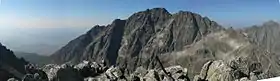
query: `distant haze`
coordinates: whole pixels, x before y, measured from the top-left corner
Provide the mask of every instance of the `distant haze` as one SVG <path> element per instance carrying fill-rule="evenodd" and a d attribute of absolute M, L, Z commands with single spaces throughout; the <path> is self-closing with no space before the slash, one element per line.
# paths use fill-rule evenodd
<path fill-rule="evenodd" d="M 36 53 L 46 55 L 52 54 L 53 52 L 57 50 L 62 46 L 66 44 L 71 40 L 86 32 L 89 29 L 87 28 L 21 28 L 11 27 L 7 28 L 3 27 L 0 27 L 1 32 L 0 33 L 0 42 L 6 46 L 14 51 L 24 52 L 29 53 Z"/>
<path fill-rule="evenodd" d="M 231 26 L 236 27 L 245 27 L 271 20 L 279 21 L 280 7 L 278 0 L 121 0 L 123 1 L 115 0 L 1 0 L 0 11 L 0 42 L 2 43 L 12 50 L 32 53 L 33 52 L 40 54 L 50 54 L 71 40 L 80 35 L 84 33 L 93 26 L 98 24 L 103 25 L 109 24 L 113 20 L 117 18 L 125 19 L 135 12 L 144 10 L 150 8 L 159 7 L 163 7 L 172 13 L 177 12 L 181 10 L 187 11 L 191 11 L 208 17 L 212 20 L 216 21 L 221 24 L 227 27 Z"/>

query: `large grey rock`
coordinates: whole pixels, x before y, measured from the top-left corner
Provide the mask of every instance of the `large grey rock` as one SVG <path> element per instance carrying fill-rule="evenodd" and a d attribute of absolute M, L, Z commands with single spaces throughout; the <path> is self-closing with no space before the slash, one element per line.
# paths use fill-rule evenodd
<path fill-rule="evenodd" d="M 200 75 L 200 78 L 204 80 L 211 81 L 233 81 L 236 79 L 233 77 L 232 76 L 234 72 L 234 71 L 231 67 L 227 66 L 224 62 L 220 60 L 221 61 L 215 61 L 210 63 L 212 64 L 206 64 L 204 67 L 203 65 L 202 72 Z"/>
<path fill-rule="evenodd" d="M 109 76 L 109 78 L 115 79 L 119 79 L 124 78 L 124 70 L 123 72 L 120 68 L 116 67 L 111 67 L 104 73 L 107 73 L 105 74 Z"/>
<path fill-rule="evenodd" d="M 83 77 L 87 77 L 96 75 L 99 73 L 97 71 L 99 67 L 98 65 L 91 65 L 96 63 L 91 63 L 88 61 L 83 61 L 83 62 L 78 64 L 77 66 L 76 64 L 74 68 L 78 69 L 78 70 Z M 92 66 L 97 66 L 95 67 L 90 67 Z"/>
<path fill-rule="evenodd" d="M 162 80 L 167 81 L 173 80 L 173 79 L 177 81 L 190 81 L 189 77 L 188 76 L 188 72 L 187 68 L 184 68 L 180 66 L 171 66 L 164 69 L 168 72 L 168 74 L 172 76 L 170 77 L 166 74 L 165 74 L 162 69 L 159 73 L 159 75 L 160 75 Z"/>
<path fill-rule="evenodd" d="M 232 64 L 229 64 L 221 60 L 217 60 L 219 61 L 211 61 L 206 63 L 201 70 L 201 72 L 200 74 L 195 76 L 193 80 L 194 81 L 256 81 L 261 78 L 257 77 L 262 74 L 259 73 L 258 71 L 257 74 L 253 71 L 250 72 L 249 75 L 245 73 L 242 72 L 245 72 L 240 69 L 236 69 L 236 67 L 232 67 L 231 68 Z M 233 65 L 237 66 L 241 66 L 243 65 L 235 64 Z M 247 69 L 249 69 L 248 67 Z M 264 72 L 263 74 L 265 74 Z"/>
<path fill-rule="evenodd" d="M 131 74 L 130 73 L 130 78 L 128 78 L 128 80 L 133 81 L 174 81 L 172 80 L 179 81 L 190 81 L 189 77 L 188 76 L 188 71 L 187 69 L 180 66 L 172 66 L 165 68 L 165 69 L 167 73 L 166 73 L 162 70 L 158 69 L 154 69 L 146 70 L 140 67 L 141 68 L 137 68 L 137 70 Z M 141 72 L 142 71 L 144 72 Z"/>
<path fill-rule="evenodd" d="M 32 74 L 35 80 L 40 81 L 48 81 L 49 79 L 48 80 L 48 76 L 41 68 L 37 68 L 39 67 L 33 64 L 27 64 L 26 66 L 25 64 L 25 69 L 28 74 Z"/>
<path fill-rule="evenodd" d="M 50 81 L 54 79 L 57 75 L 57 71 L 62 68 L 61 66 L 54 64 L 47 64 L 49 65 L 45 65 L 43 68 L 43 71 L 46 72 L 47 75 Z"/>
<path fill-rule="evenodd" d="M 61 68 L 56 72 L 56 76 L 54 77 L 52 81 L 83 81 L 83 78 L 81 74 L 80 76 L 80 74 L 77 69 L 76 69 L 72 66 L 65 64 L 61 66 L 63 68 Z"/>

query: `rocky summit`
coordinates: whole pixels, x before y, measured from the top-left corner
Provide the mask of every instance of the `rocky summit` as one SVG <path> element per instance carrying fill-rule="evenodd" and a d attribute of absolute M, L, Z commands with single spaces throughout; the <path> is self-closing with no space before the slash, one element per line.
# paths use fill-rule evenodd
<path fill-rule="evenodd" d="M 278 23 L 271 21 L 264 24 L 265 27 L 251 27 L 241 30 L 237 30 L 230 28 L 225 28 L 213 21 L 196 13 L 185 11 L 181 11 L 172 14 L 163 8 L 152 8 L 154 9 L 149 9 L 135 13 L 125 20 L 116 19 L 110 24 L 106 26 L 95 26 L 85 34 L 71 41 L 52 55 L 53 63 L 61 64 L 66 62 L 76 64 L 86 60 L 93 61 L 99 63 L 104 62 L 105 66 L 116 66 L 121 69 L 125 69 L 124 74 L 131 74 L 137 70 L 140 66 L 144 69 L 159 69 L 178 65 L 188 69 L 188 78 L 191 80 L 211 80 L 209 81 L 223 80 L 227 81 L 234 80 L 251 80 L 260 79 L 278 76 L 280 75 L 279 58 L 278 60 L 279 55 L 275 54 L 277 48 L 277 44 L 271 44 L 275 41 L 277 41 L 279 25 Z M 215 65 L 204 65 L 209 62 Z M 273 30 L 275 32 L 268 32 Z M 252 76 L 256 78 L 249 78 Z M 203 72 L 200 70 L 206 70 Z"/>
<path fill-rule="evenodd" d="M 280 67 L 279 46 L 278 42 L 280 37 L 280 27 L 279 23 L 272 21 L 267 22 L 260 26 L 255 26 L 242 29 L 224 28 L 216 22 L 211 20 L 196 13 L 185 11 L 180 11 L 176 13 L 169 13 L 165 8 L 155 8 L 135 13 L 128 18 L 123 20 L 119 19 L 114 20 L 111 24 L 104 26 L 97 25 L 84 34 L 73 40 L 50 56 L 53 64 L 48 64 L 42 67 L 31 64 L 27 64 L 17 59 L 6 59 L 9 58 L 15 58 L 11 51 L 8 50 L 1 45 L 0 73 L 10 73 L 15 76 L 5 76 L 3 80 L 14 81 L 18 80 L 27 81 L 254 81 L 273 77 L 280 76 Z M 21 76 L 16 75 L 14 70 L 6 69 L 2 70 L 3 66 L 13 67 Z M 12 61 L 20 62 L 16 68 L 13 64 Z M 0 79 L 3 79 L 1 74 Z"/>
<path fill-rule="evenodd" d="M 166 9 L 162 8 L 155 8 L 153 9 L 148 9 L 144 11 L 137 12 L 127 19 L 123 20 L 117 19 L 112 22 L 112 24 L 105 26 L 94 26 L 90 31 L 83 35 L 77 38 L 70 42 L 65 46 L 52 55 L 55 63 L 62 63 L 66 62 L 77 63 L 83 60 L 88 60 L 92 61 L 99 62 L 103 59 L 109 65 L 115 65 L 120 66 L 123 68 L 127 68 L 130 72 L 141 66 L 145 68 L 154 68 L 158 67 L 157 61 L 153 60 L 156 56 L 168 55 L 165 53 L 170 53 L 176 51 L 182 51 L 186 47 L 200 40 L 205 36 L 209 34 L 217 31 L 224 30 L 221 26 L 207 18 L 208 17 L 203 17 L 195 13 L 185 11 L 181 11 L 174 14 L 170 14 Z"/>

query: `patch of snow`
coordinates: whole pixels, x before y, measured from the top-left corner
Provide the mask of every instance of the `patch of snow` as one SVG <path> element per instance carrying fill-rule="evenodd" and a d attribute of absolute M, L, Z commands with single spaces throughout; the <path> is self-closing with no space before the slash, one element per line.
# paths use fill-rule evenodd
<path fill-rule="evenodd" d="M 274 77 L 276 78 L 271 78 L 267 79 L 257 80 L 258 81 L 280 81 L 280 77 Z"/>

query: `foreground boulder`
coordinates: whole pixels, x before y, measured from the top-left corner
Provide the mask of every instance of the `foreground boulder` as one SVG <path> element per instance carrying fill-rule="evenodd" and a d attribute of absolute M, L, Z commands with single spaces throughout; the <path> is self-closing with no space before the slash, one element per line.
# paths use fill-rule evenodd
<path fill-rule="evenodd" d="M 168 67 L 164 69 L 169 73 L 170 76 L 171 74 L 172 78 L 176 79 L 174 80 L 186 81 L 190 81 L 189 77 L 188 76 L 188 72 L 187 68 L 184 68 L 180 66 L 170 66 L 172 67 Z M 167 78 L 166 73 L 165 75 L 163 70 L 161 70 L 159 74 L 162 76 L 166 76 L 164 77 L 160 77 L 166 79 Z"/>
<path fill-rule="evenodd" d="M 141 67 L 137 68 L 137 70 L 135 72 L 131 74 L 129 79 L 132 81 L 190 81 L 189 77 L 187 75 L 188 70 L 187 69 L 180 66 L 171 66 L 164 69 L 165 70 L 160 70 L 156 69 L 146 70 Z"/>
<path fill-rule="evenodd" d="M 57 71 L 62 68 L 61 66 L 53 64 L 50 64 L 46 65 L 43 67 L 43 71 L 46 72 L 48 77 L 50 81 L 53 80 L 54 77 L 57 76 Z"/>
<path fill-rule="evenodd" d="M 235 69 L 232 67 L 231 67 L 226 63 L 221 60 L 217 61 L 210 61 L 205 64 L 202 69 L 200 73 L 200 74 L 195 76 L 193 81 L 255 81 L 259 78 L 256 77 L 259 75 L 257 75 L 253 72 L 250 73 L 250 75 L 247 75 L 244 73 L 239 69 Z"/>
<path fill-rule="evenodd" d="M 49 81 L 47 74 L 40 68 L 39 68 L 36 66 L 32 64 L 27 64 L 26 66 L 25 64 L 25 69 L 27 74 L 24 76 L 23 80 L 26 79 L 28 79 L 24 81 L 29 81 L 30 78 L 30 80 L 33 79 L 36 81 Z"/>
<path fill-rule="evenodd" d="M 99 64 L 95 62 L 83 61 L 83 62 L 76 65 L 73 67 L 76 69 L 80 72 L 80 75 L 81 73 L 83 77 L 97 76 L 98 75 L 106 71 L 108 68 L 109 67 L 105 66 L 106 65 L 102 63 L 100 64 Z"/>
<path fill-rule="evenodd" d="M 137 70 L 129 74 L 126 68 L 121 68 L 117 66 L 112 66 L 109 68 L 106 67 L 101 64 L 99 64 L 95 62 L 83 61 L 83 62 L 76 65 L 74 67 L 66 64 L 64 64 L 60 66 L 57 66 L 55 67 L 59 67 L 58 70 L 53 71 L 54 73 L 51 79 L 51 81 L 82 81 L 80 80 L 87 81 L 170 81 L 174 80 L 179 81 L 190 81 L 190 80 L 187 74 L 188 70 L 187 69 L 180 66 L 171 66 L 164 69 L 152 69 L 148 70 L 142 67 L 138 67 Z M 46 71 L 48 71 L 46 68 L 49 68 L 50 71 L 50 65 L 45 66 Z M 46 72 L 49 73 L 53 73 L 51 72 Z"/>
<path fill-rule="evenodd" d="M 99 74 L 98 76 L 93 77 L 89 77 L 84 80 L 88 81 L 92 80 L 97 81 L 127 81 L 127 78 L 124 74 L 124 70 L 119 68 L 120 67 L 115 67 L 113 66 L 111 67 L 104 72 Z"/>
<path fill-rule="evenodd" d="M 82 74 L 81 76 L 77 69 L 74 68 L 74 67 L 67 64 L 64 64 L 64 66 L 63 64 L 59 70 L 57 70 L 56 75 L 52 80 L 53 81 L 83 81 L 83 79 Z"/>
<path fill-rule="evenodd" d="M 50 81 L 82 81 L 87 80 L 85 81 L 92 80 L 94 79 L 90 77 L 92 77 L 97 78 L 95 77 L 100 77 L 101 74 L 105 73 L 105 71 L 109 68 L 103 63 L 101 63 L 99 64 L 95 62 L 85 61 L 82 62 L 76 65 L 72 65 L 68 63 L 63 64 L 61 65 L 51 64 L 45 65 L 42 70 L 46 72 L 48 76 Z M 104 80 L 100 80 L 98 81 L 102 81 Z"/>
<path fill-rule="evenodd" d="M 155 69 L 146 69 L 142 67 L 138 67 L 135 72 L 129 73 L 126 68 L 121 68 L 118 66 L 112 66 L 107 69 L 107 67 L 97 63 L 93 62 L 85 61 L 79 64 L 75 65 L 68 64 L 56 65 L 51 64 L 45 66 L 42 71 L 41 69 L 29 64 L 26 68 L 28 74 L 22 77 L 22 81 L 255 81 L 261 79 L 270 75 L 262 69 L 263 65 L 262 63 L 248 63 L 245 58 L 238 57 L 230 61 L 225 61 L 221 60 L 211 61 L 206 62 L 201 69 L 200 73 L 194 77 L 189 78 L 189 70 L 180 66 L 170 66 L 165 68 Z M 10 81 L 16 80 L 11 78 Z M 43 74 L 45 70 L 47 74 Z"/>

